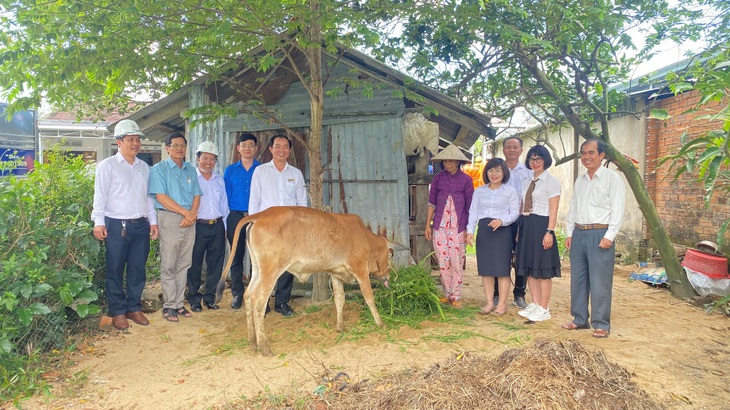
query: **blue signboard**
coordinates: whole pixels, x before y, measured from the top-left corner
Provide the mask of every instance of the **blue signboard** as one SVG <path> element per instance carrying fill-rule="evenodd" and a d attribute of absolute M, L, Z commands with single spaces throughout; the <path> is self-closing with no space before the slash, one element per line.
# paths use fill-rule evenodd
<path fill-rule="evenodd" d="M 4 168 L 0 168 L 0 173 L 5 174 L 9 172 L 18 175 L 22 175 L 30 172 L 33 168 L 37 150 L 37 123 L 36 112 L 32 110 L 21 111 L 17 112 L 12 115 L 7 115 L 6 110 L 7 104 L 0 102 L 0 162 L 18 161 L 18 164 L 9 171 Z"/>

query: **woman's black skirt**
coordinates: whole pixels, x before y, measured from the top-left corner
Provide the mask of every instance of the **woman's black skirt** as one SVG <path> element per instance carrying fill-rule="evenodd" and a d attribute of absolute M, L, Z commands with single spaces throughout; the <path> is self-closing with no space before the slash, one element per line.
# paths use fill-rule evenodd
<path fill-rule="evenodd" d="M 501 277 L 508 277 L 511 271 L 512 235 L 510 226 L 504 227 L 500 227 L 495 231 L 487 225 L 494 219 L 490 218 L 483 218 L 478 223 L 478 229 L 476 237 L 476 253 L 478 276 Z"/>
<path fill-rule="evenodd" d="M 550 249 L 544 250 L 542 244 L 543 239 L 546 233 L 548 224 L 548 216 L 532 215 L 521 217 L 521 224 L 519 232 L 517 248 L 517 265 L 516 274 L 523 276 L 530 276 L 537 279 L 549 279 L 561 276 L 560 269 L 561 265 L 559 255 L 557 239 L 553 233 L 553 245 Z"/>

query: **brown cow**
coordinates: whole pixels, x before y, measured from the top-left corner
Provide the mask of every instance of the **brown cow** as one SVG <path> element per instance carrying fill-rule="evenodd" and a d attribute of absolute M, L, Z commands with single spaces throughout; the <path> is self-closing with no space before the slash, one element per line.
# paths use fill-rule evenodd
<path fill-rule="evenodd" d="M 246 226 L 246 243 L 252 266 L 252 277 L 244 295 L 249 341 L 265 355 L 271 355 L 264 329 L 264 320 L 266 305 L 277 280 L 285 271 L 289 271 L 300 281 L 305 282 L 313 273 L 326 272 L 331 276 L 337 316 L 337 331 L 344 331 L 342 311 L 344 303 L 344 293 L 343 280 L 352 283 L 357 280 L 366 303 L 376 323 L 382 327 L 383 323 L 376 308 L 370 281 L 370 275 L 384 279 L 386 286 L 389 275 L 389 247 L 398 250 L 408 249 L 402 245 L 394 244 L 385 239 L 372 233 L 357 215 L 330 213 L 309 208 L 292 206 L 288 207 L 273 207 L 242 219 L 237 226 L 230 255 L 235 255 L 235 249 L 241 229 Z M 223 274 L 217 288 L 216 301 L 221 300 L 225 278 Z M 232 261 L 230 256 L 224 271 L 229 271 Z"/>

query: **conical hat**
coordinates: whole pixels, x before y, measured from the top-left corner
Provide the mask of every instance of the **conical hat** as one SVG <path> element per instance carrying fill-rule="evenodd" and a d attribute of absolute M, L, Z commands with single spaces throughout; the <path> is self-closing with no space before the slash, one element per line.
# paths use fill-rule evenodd
<path fill-rule="evenodd" d="M 445 148 L 431 159 L 432 161 L 436 162 L 446 160 L 454 160 L 467 162 L 471 162 L 462 152 L 456 145 L 451 144 Z"/>

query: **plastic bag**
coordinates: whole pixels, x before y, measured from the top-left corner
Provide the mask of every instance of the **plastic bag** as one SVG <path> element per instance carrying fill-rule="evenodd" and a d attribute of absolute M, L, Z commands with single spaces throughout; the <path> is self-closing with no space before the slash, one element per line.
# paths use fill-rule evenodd
<path fill-rule="evenodd" d="M 707 296 L 711 294 L 722 296 L 726 296 L 730 294 L 730 279 L 713 279 L 701 273 L 686 267 L 683 267 L 691 284 L 697 293 L 702 296 Z"/>

